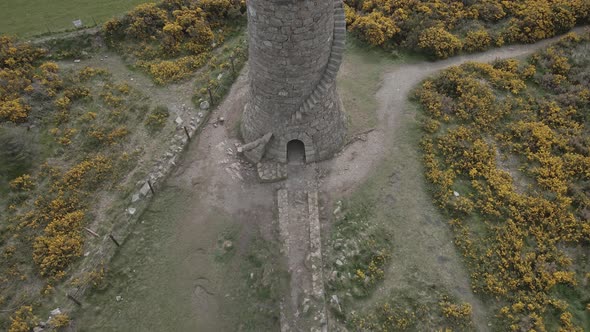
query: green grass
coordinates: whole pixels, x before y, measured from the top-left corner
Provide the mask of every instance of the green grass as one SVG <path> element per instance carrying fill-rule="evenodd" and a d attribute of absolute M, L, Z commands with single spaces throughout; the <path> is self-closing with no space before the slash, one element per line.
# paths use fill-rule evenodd
<path fill-rule="evenodd" d="M 348 135 L 351 137 L 376 127 L 378 119 L 375 111 L 378 107 L 375 95 L 379 88 L 384 69 L 402 63 L 411 63 L 420 57 L 407 53 L 398 53 L 392 54 L 364 43 L 355 38 L 349 37 L 347 41 L 347 48 L 337 80 L 338 91 L 348 118 Z"/>
<path fill-rule="evenodd" d="M 422 132 L 415 104 L 407 100 L 398 112 L 395 125 L 385 131 L 385 147 L 383 159 L 371 171 L 369 176 L 350 194 L 343 196 L 336 195 L 335 200 L 342 199 L 345 208 L 344 213 L 350 213 L 375 228 L 391 234 L 388 264 L 384 268 L 384 279 L 377 284 L 376 291 L 368 292 L 364 297 L 354 297 L 353 286 L 348 290 L 327 288 L 327 298 L 337 293 L 343 311 L 336 318 L 343 324 L 359 326 L 360 322 L 352 317 L 364 318 L 373 323 L 382 321 L 378 314 L 386 303 L 402 318 L 405 308 L 413 312 L 414 318 L 408 319 L 414 327 L 407 330 L 432 330 L 461 323 L 466 325 L 457 330 L 471 330 L 480 325 L 486 313 L 470 292 L 458 291 L 470 289 L 469 279 L 462 261 L 453 245 L 453 238 L 445 219 L 432 202 L 428 184 L 424 177 L 419 145 Z M 414 63 L 422 59 L 412 54 L 389 54 L 384 51 L 364 47 L 357 41 L 350 39 L 338 83 L 339 90 L 349 121 L 349 132 L 353 135 L 376 126 L 378 119 L 376 111 L 379 106 L 377 95 L 385 73 L 395 71 L 397 66 Z M 474 326 L 469 322 L 453 322 L 440 315 L 439 301 L 444 294 L 457 303 L 471 303 L 474 307 Z M 332 243 L 326 243 L 327 253 L 326 264 L 332 268 L 326 272 L 328 280 L 332 276 L 337 259 L 341 259 Z M 339 234 L 347 240 L 341 242 L 367 241 L 367 237 L 357 234 Z M 338 237 L 338 225 L 334 224 L 330 237 Z M 357 207 L 368 207 L 371 213 L 366 213 Z M 434 314 L 425 314 L 423 308 Z"/>
<path fill-rule="evenodd" d="M 151 2 L 144 0 L 30 0 L 2 0 L 0 4 L 0 34 L 8 34 L 24 37 L 75 28 L 72 21 L 80 18 L 85 26 L 92 26 L 103 23 L 114 16 L 119 15 L 141 3 Z"/>

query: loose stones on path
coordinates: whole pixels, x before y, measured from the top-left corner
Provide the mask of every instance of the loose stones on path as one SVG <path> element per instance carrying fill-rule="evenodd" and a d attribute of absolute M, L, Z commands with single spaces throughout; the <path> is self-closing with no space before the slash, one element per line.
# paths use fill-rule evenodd
<path fill-rule="evenodd" d="M 276 182 L 281 181 L 287 179 L 288 174 L 287 172 L 287 168 L 286 164 L 270 162 L 257 163 L 257 168 L 258 176 L 260 181 L 265 183 Z"/>

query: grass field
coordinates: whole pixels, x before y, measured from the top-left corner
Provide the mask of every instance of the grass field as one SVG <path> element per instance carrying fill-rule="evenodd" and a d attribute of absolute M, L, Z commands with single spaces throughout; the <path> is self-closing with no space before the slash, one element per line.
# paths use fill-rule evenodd
<path fill-rule="evenodd" d="M 139 3 L 150 2 L 145 0 L 1 0 L 0 5 L 0 34 L 8 34 L 24 37 L 75 28 L 72 21 L 80 18 L 85 26 L 91 26 L 102 23 L 112 17 L 123 13 L 129 10 Z"/>

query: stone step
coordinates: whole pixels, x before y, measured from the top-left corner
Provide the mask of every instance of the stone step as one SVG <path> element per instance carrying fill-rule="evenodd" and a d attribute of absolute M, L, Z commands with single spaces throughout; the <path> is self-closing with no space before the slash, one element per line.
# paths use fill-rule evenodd
<path fill-rule="evenodd" d="M 345 45 L 345 40 L 336 40 L 336 38 L 333 42 L 333 46 L 344 47 Z"/>
<path fill-rule="evenodd" d="M 316 89 L 313 91 L 312 96 L 313 97 L 317 98 L 317 100 L 321 100 L 323 95 L 320 89 L 319 90 L 317 86 Z"/>
<path fill-rule="evenodd" d="M 342 55 L 345 49 L 346 24 L 345 19 L 345 14 L 342 0 L 334 0 L 334 38 L 328 63 L 326 68 L 319 83 L 312 91 L 312 92 L 299 108 L 299 112 L 303 114 L 308 114 L 327 92 L 335 78 L 340 67 L 342 59 Z M 295 117 L 292 121 L 296 121 Z"/>
<path fill-rule="evenodd" d="M 287 168 L 286 164 L 273 162 L 262 162 L 257 164 L 257 170 L 258 176 L 260 181 L 264 183 L 269 183 L 281 181 L 285 180 L 288 176 Z"/>

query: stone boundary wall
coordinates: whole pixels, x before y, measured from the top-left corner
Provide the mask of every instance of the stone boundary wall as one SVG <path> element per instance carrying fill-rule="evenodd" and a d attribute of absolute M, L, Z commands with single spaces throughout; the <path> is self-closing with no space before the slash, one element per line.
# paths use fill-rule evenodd
<path fill-rule="evenodd" d="M 154 196 L 151 192 L 148 182 L 149 180 L 156 193 L 162 188 L 167 177 L 176 167 L 176 163 L 180 158 L 190 142 L 185 132 L 192 138 L 196 137 L 209 122 L 209 118 L 214 111 L 210 109 L 191 116 L 189 111 L 183 115 L 190 118 L 188 125 L 179 115 L 174 121 L 176 125 L 175 134 L 171 140 L 171 144 L 168 150 L 162 152 L 161 157 L 155 160 L 151 171 L 145 179 L 138 182 L 134 193 L 129 199 L 128 207 L 117 217 L 110 228 L 106 229 L 102 228 L 95 230 L 99 235 L 99 242 L 89 251 L 81 270 L 71 275 L 59 288 L 54 302 L 58 307 L 67 312 L 71 311 L 77 306 L 66 297 L 71 296 L 83 303 L 86 292 L 93 286 L 88 283 L 77 286 L 69 286 L 75 278 L 79 278 L 82 273 L 90 271 L 101 264 L 108 264 L 118 250 L 118 246 L 114 244 L 109 235 L 114 236 L 122 247 L 131 233 L 132 228 L 139 220 L 144 212 L 149 206 Z"/>

